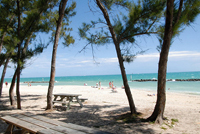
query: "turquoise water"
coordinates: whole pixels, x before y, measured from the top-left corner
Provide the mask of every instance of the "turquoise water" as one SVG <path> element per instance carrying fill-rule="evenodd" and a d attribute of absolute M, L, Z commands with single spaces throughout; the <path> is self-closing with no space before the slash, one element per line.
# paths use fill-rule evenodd
<path fill-rule="evenodd" d="M 59 77 L 55 77 L 56 82 L 55 85 L 84 85 L 85 82 L 89 86 L 95 86 L 100 80 L 101 82 L 102 87 L 108 87 L 110 81 L 113 81 L 114 85 L 114 86 L 121 87 L 123 84 L 121 75 L 94 75 L 90 76 L 71 76 Z M 157 79 L 157 73 L 147 73 L 145 74 L 127 74 L 127 77 L 129 81 L 129 85 L 131 88 L 145 90 L 151 90 L 156 91 L 157 89 L 157 82 L 131 82 L 131 78 L 132 80 L 141 79 Z M 191 93 L 200 94 L 200 82 L 185 82 L 171 81 L 166 83 L 166 89 L 170 88 L 169 92 L 180 92 Z M 200 79 L 200 72 L 177 72 L 175 73 L 167 73 L 167 79 L 196 79 L 194 78 Z M 49 77 L 36 77 L 34 78 L 21 78 L 21 85 L 27 85 L 27 84 L 23 82 L 28 81 L 49 81 Z M 46 86 L 49 84 L 47 83 L 32 83 L 32 86 L 36 86 L 40 85 L 42 86 Z M 11 82 L 11 78 L 5 78 L 5 80 L 9 83 Z"/>

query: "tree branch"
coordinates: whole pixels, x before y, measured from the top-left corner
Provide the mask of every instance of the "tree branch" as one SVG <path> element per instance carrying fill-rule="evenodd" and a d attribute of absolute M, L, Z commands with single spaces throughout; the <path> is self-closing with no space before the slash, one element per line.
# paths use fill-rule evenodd
<path fill-rule="evenodd" d="M 142 35 L 147 34 L 157 34 L 159 32 L 145 32 L 143 33 L 138 33 L 133 35 L 127 36 L 121 39 L 121 42 L 125 40 L 130 38 L 130 37 Z"/>
<path fill-rule="evenodd" d="M 183 2 L 183 0 L 180 0 L 179 7 L 176 20 L 175 19 L 175 24 L 174 24 L 175 26 L 178 22 L 180 18 L 182 10 Z"/>
<path fill-rule="evenodd" d="M 80 53 L 87 48 L 88 45 L 92 43 L 90 42 L 84 46 L 79 52 Z"/>
<path fill-rule="evenodd" d="M 105 18 L 111 34 L 112 35 L 112 39 L 113 39 L 115 45 L 117 43 L 117 39 L 113 28 L 109 18 L 109 16 L 105 8 L 99 0 L 96 0 L 98 6 L 102 12 L 104 16 L 104 18 Z"/>
<path fill-rule="evenodd" d="M 147 32 L 148 32 L 150 28 L 151 28 L 158 18 L 156 16 L 156 18 L 149 27 L 146 31 Z"/>

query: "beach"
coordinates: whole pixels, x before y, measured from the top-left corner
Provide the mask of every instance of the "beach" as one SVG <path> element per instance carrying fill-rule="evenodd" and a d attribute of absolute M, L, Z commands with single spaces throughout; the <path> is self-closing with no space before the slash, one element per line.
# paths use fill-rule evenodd
<path fill-rule="evenodd" d="M 71 109 L 67 110 L 59 104 L 55 104 L 54 110 L 50 111 L 45 111 L 47 103 L 46 101 L 46 97 L 48 86 L 28 86 L 26 85 L 20 86 L 21 100 L 22 110 L 17 110 L 16 106 L 10 106 L 9 97 L 9 84 L 6 88 L 5 84 L 2 93 L 0 109 L 0 116 L 7 115 L 14 113 L 20 113 L 29 112 L 35 114 L 43 115 L 52 119 L 62 121 L 68 123 L 72 123 L 97 129 L 109 132 L 118 134 L 149 133 L 178 133 L 176 134 L 183 133 L 196 134 L 200 133 L 200 95 L 181 93 L 166 91 L 167 97 L 165 111 L 164 116 L 166 119 L 162 125 L 155 124 L 152 122 L 143 122 L 139 121 L 133 122 L 128 122 L 121 119 L 120 115 L 130 112 L 127 98 L 124 90 L 119 87 L 117 88 L 117 92 L 113 93 L 110 88 L 106 87 L 102 87 L 101 89 L 95 88 L 90 87 L 92 86 L 78 86 L 74 85 L 70 86 L 63 85 L 54 87 L 53 93 L 64 93 L 81 94 L 81 98 L 85 98 L 89 99 L 83 102 L 83 108 L 80 107 L 79 104 L 71 104 Z M 146 118 L 150 116 L 154 109 L 156 101 L 156 92 L 154 91 L 131 89 L 132 94 L 137 111 L 140 112 L 139 118 Z M 7 124 L 0 120 L 0 133 L 3 133 L 6 129 Z"/>

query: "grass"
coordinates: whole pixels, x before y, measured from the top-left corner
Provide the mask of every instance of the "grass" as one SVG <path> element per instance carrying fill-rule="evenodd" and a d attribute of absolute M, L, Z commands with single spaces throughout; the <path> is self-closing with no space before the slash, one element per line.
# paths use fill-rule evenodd
<path fill-rule="evenodd" d="M 155 121 L 150 121 L 152 122 L 148 122 L 151 124 L 155 124 Z"/>
<path fill-rule="evenodd" d="M 178 119 L 173 119 L 172 117 L 171 121 L 174 122 L 179 122 Z"/>
<path fill-rule="evenodd" d="M 178 119 L 171 119 L 171 123 L 167 118 L 168 121 L 163 124 L 167 126 L 171 129 L 172 128 L 173 128 L 176 123 L 179 122 Z M 162 126 L 161 129 L 167 130 L 163 128 L 166 128 Z"/>
<path fill-rule="evenodd" d="M 168 129 L 162 126 L 161 129 L 166 130 Z"/>

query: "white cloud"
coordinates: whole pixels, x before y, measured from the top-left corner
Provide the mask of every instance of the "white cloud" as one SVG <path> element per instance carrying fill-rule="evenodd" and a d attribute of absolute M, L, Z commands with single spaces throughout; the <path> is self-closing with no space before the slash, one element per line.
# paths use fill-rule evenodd
<path fill-rule="evenodd" d="M 64 61 L 69 61 L 69 59 L 65 58 L 61 59 Z"/>
<path fill-rule="evenodd" d="M 91 60 L 84 60 L 82 61 L 76 63 L 91 63 Z"/>
<path fill-rule="evenodd" d="M 200 56 L 200 52 L 190 51 L 173 51 L 175 52 L 171 52 L 169 53 L 169 57 L 193 57 Z"/>
<path fill-rule="evenodd" d="M 114 63 L 118 62 L 118 58 L 102 58 L 101 57 L 100 62 L 105 63 Z"/>
<path fill-rule="evenodd" d="M 137 58 L 158 58 L 159 57 L 159 53 L 154 53 L 150 54 L 138 55 Z"/>
<path fill-rule="evenodd" d="M 173 60 L 177 60 L 175 59 L 177 58 L 181 59 L 180 58 L 184 60 L 186 58 L 195 58 L 200 56 L 200 52 L 192 51 L 171 51 L 173 52 L 169 52 L 169 58 L 173 58 Z M 149 54 L 139 55 L 136 57 L 137 61 L 144 62 L 155 60 L 158 60 L 159 58 L 159 53 L 153 53 Z"/>
<path fill-rule="evenodd" d="M 90 57 L 84 57 L 86 58 L 80 57 L 76 57 L 78 58 L 69 59 L 65 59 L 65 61 L 64 61 L 61 59 L 57 61 L 58 65 L 58 66 L 63 67 L 79 67 L 84 66 L 82 67 L 88 66 L 92 66 L 94 65 L 93 61 L 95 61 Z M 181 60 L 185 60 L 187 58 L 191 58 L 198 57 L 200 56 L 200 52 L 190 51 L 171 51 L 173 52 L 169 52 L 169 59 L 178 60 L 183 59 Z M 151 54 L 147 54 L 139 55 L 137 56 L 135 61 L 133 62 L 150 62 L 155 61 L 153 62 L 158 62 L 159 58 L 159 53 L 149 53 Z M 95 59 L 96 61 L 97 62 L 101 64 L 113 64 L 118 63 L 118 58 L 116 57 L 113 57 L 109 58 L 101 58 Z"/>

